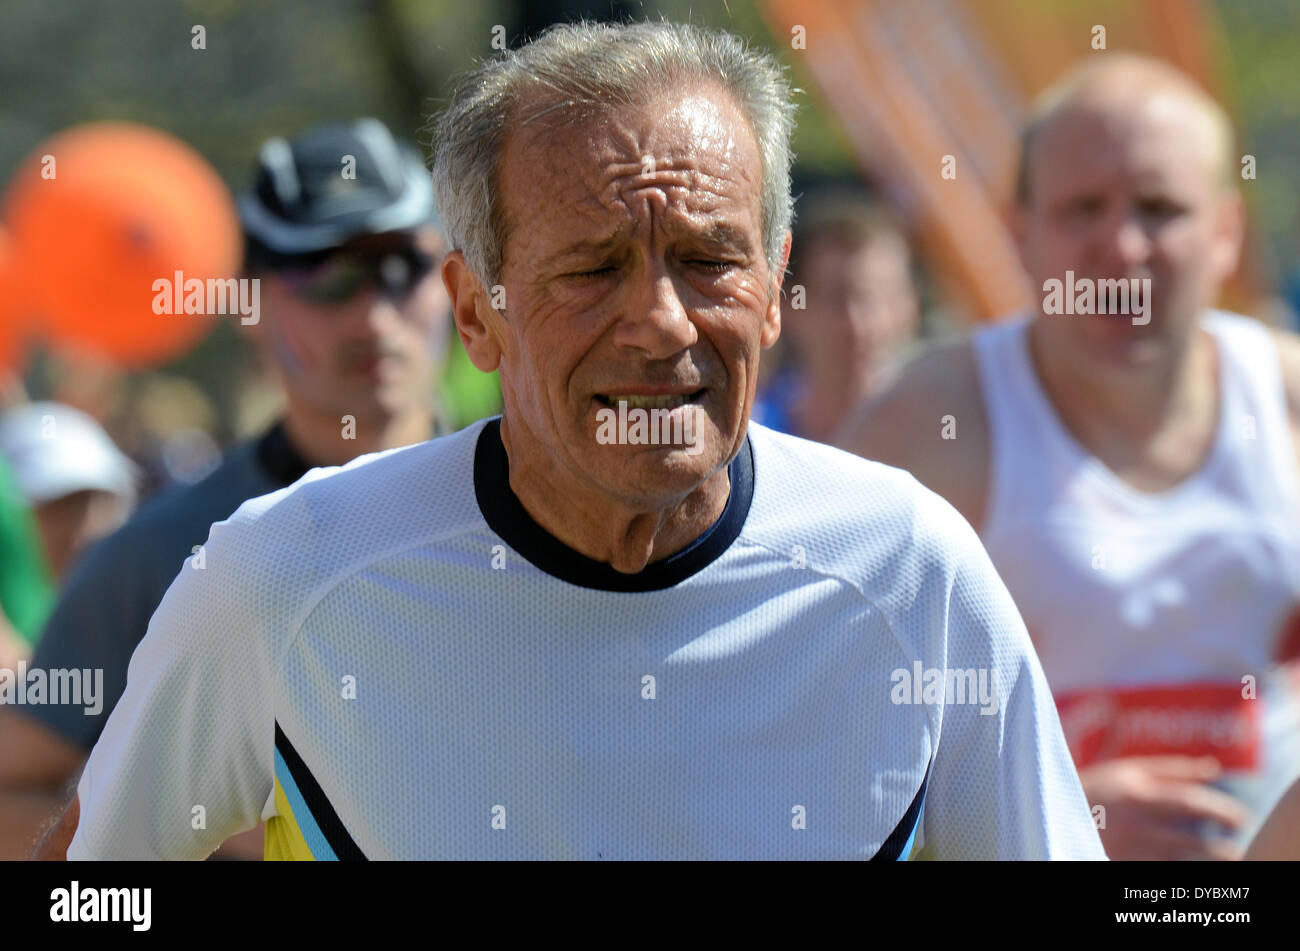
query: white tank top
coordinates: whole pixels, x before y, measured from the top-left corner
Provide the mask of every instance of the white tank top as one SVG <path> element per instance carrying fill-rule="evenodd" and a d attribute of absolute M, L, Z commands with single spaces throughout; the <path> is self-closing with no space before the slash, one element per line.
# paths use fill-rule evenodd
<path fill-rule="evenodd" d="M 1130 487 L 1074 439 L 1049 402 L 1030 359 L 1026 318 L 987 329 L 973 337 L 990 437 L 990 480 L 982 539 L 1025 619 L 1058 706 L 1067 739 L 1079 767 L 1116 756 L 1158 754 L 1214 755 L 1229 772 L 1223 784 L 1262 814 L 1300 770 L 1300 708 L 1293 679 L 1277 664 L 1300 656 L 1300 486 L 1276 348 L 1266 327 L 1238 315 L 1213 310 L 1202 319 L 1219 352 L 1220 414 L 1211 454 L 1199 470 L 1169 491 L 1150 494 Z"/>

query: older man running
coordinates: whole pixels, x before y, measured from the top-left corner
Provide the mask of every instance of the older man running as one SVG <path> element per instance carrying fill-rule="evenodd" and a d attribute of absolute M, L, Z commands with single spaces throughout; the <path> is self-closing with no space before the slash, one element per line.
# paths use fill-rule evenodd
<path fill-rule="evenodd" d="M 212 533 L 205 572 L 186 572 L 169 591 L 132 663 L 129 685 L 87 767 L 74 804 L 43 849 L 57 856 L 79 820 L 69 858 L 202 857 L 227 835 L 266 818 L 269 855 L 298 858 L 584 859 L 1099 858 L 1104 856 L 1027 633 L 973 532 L 948 504 L 903 473 L 748 423 L 760 352 L 778 337 L 782 272 L 789 253 L 791 93 L 771 59 L 728 35 L 672 24 L 562 26 L 481 66 L 458 86 L 440 123 L 434 184 L 454 249 L 442 268 L 463 342 L 479 369 L 500 369 L 505 413 L 454 435 L 308 476 L 291 488 L 248 503 Z"/>

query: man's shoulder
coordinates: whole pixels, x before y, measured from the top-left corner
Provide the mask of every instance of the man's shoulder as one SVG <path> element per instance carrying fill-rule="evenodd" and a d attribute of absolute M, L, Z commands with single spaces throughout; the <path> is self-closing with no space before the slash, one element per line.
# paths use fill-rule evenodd
<path fill-rule="evenodd" d="M 841 443 L 852 452 L 910 471 L 927 486 L 944 495 L 975 523 L 981 521 L 988 475 L 988 428 L 973 338 L 967 337 L 931 345 L 908 362 L 889 387 L 863 405 L 847 428 Z M 1000 325 L 978 333 L 1004 333 Z"/>
<path fill-rule="evenodd" d="M 1288 330 L 1273 328 L 1272 335 L 1278 351 L 1283 386 L 1290 414 L 1294 425 L 1300 426 L 1300 334 Z"/>
<path fill-rule="evenodd" d="M 216 468 L 196 483 L 170 486 L 142 504 L 123 528 L 130 534 L 138 533 L 147 534 L 161 530 L 176 529 L 178 524 L 203 523 L 204 527 L 213 521 L 227 517 L 250 495 L 260 495 L 274 487 L 274 481 L 261 469 L 256 457 L 256 441 L 246 441 L 231 447 Z"/>
<path fill-rule="evenodd" d="M 333 547 L 359 552 L 378 551 L 427 538 L 467 530 L 481 522 L 473 488 L 473 456 L 483 420 L 455 433 L 407 446 L 362 455 L 341 466 L 313 468 L 294 484 L 244 502 L 223 525 L 214 525 L 214 534 L 229 526 L 273 558 L 276 550 L 298 545 L 317 550 Z"/>
<path fill-rule="evenodd" d="M 889 386 L 866 401 L 848 426 L 844 442 L 849 448 L 874 458 L 879 457 L 896 464 L 908 454 L 907 447 L 918 448 L 913 427 L 937 421 L 945 414 L 959 415 L 982 402 L 974 340 L 971 336 L 934 343 L 921 350 L 896 372 Z M 976 333 L 1002 330 L 997 327 Z M 930 428 L 939 433 L 938 423 Z"/>
<path fill-rule="evenodd" d="M 818 490 L 846 490 L 860 493 L 868 486 L 881 491 L 907 493 L 918 483 L 906 471 L 848 452 L 829 444 L 811 440 L 767 427 L 751 420 L 748 431 L 754 447 L 756 472 L 760 467 L 770 469 L 778 478 L 775 484 L 789 491 L 798 491 L 798 482 L 802 480 L 805 485 L 817 484 Z"/>
<path fill-rule="evenodd" d="M 151 580 L 165 586 L 180 559 L 189 554 L 192 547 L 203 542 L 212 523 L 229 517 L 242 502 L 271 488 L 271 480 L 259 471 L 254 458 L 255 444 L 250 442 L 234 446 L 215 470 L 195 484 L 169 487 L 143 503 L 122 526 L 93 545 L 78 559 L 70 585 L 81 583 L 87 579 L 105 577 L 117 585 L 124 575 L 121 569 L 124 564 L 133 564 L 137 569 L 126 574 L 142 580 Z M 156 565 L 163 574 L 155 578 L 141 566 Z"/>
<path fill-rule="evenodd" d="M 266 490 L 272 481 L 256 467 L 254 442 L 233 446 L 217 469 L 195 484 L 167 489 L 145 502 L 125 524 L 87 549 L 76 561 L 40 640 L 41 657 L 47 662 L 66 653 L 79 654 L 96 651 L 121 661 L 123 674 L 130 654 L 144 633 L 152 614 L 194 550 L 208 538 L 211 524 L 227 518 L 248 497 Z"/>
<path fill-rule="evenodd" d="M 906 470 L 817 443 L 750 424 L 755 450 L 755 522 L 751 537 L 759 533 L 786 547 L 799 543 L 808 553 L 811 545 L 822 550 L 819 555 L 829 572 L 864 582 L 872 575 L 875 582 L 908 565 L 922 572 L 936 568 L 945 574 L 964 557 L 966 548 L 979 542 L 969 524 L 948 501 L 925 486 Z"/>
<path fill-rule="evenodd" d="M 1247 340 L 1270 340 L 1276 350 L 1284 395 L 1293 427 L 1300 428 L 1300 335 L 1291 330 L 1248 315 L 1221 309 L 1213 309 L 1202 315 L 1202 326 L 1218 334 L 1240 335 Z"/>
<path fill-rule="evenodd" d="M 997 325 L 978 329 L 969 335 L 939 340 L 917 351 L 897 373 L 891 386 L 882 393 L 883 398 L 904 396 L 911 398 L 921 395 L 937 398 L 978 384 L 977 364 L 975 354 L 975 339 L 982 336 L 1004 332 L 1005 326 Z"/>

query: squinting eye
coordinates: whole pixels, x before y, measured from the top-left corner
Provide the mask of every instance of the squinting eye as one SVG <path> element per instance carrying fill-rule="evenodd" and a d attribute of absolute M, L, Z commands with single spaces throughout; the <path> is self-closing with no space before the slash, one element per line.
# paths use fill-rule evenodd
<path fill-rule="evenodd" d="M 704 260 L 694 260 L 687 263 L 700 267 L 712 272 L 720 273 L 728 269 L 732 266 L 731 262 L 724 261 Z"/>
<path fill-rule="evenodd" d="M 1143 214 L 1154 217 L 1169 217 L 1177 214 L 1180 209 L 1175 203 L 1164 199 L 1147 199 L 1139 202 L 1139 209 Z"/>
<path fill-rule="evenodd" d="M 1102 208 L 1103 204 L 1101 200 L 1094 198 L 1081 198 L 1071 203 L 1067 207 L 1068 213 L 1075 215 L 1085 215 L 1098 213 Z"/>
<path fill-rule="evenodd" d="M 611 266 L 607 266 L 598 269 L 574 273 L 569 276 L 581 278 L 593 278 L 602 276 L 614 272 L 615 268 Z"/>

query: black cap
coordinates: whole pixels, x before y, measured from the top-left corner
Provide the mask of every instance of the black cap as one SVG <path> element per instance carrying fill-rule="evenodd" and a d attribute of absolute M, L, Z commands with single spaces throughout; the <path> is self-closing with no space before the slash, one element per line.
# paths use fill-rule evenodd
<path fill-rule="evenodd" d="M 251 260 L 273 265 L 277 259 L 308 256 L 337 247 L 352 238 L 365 234 L 411 230 L 425 226 L 439 227 L 430 174 L 414 149 L 398 143 L 384 124 L 373 118 L 316 127 L 291 140 L 276 136 L 263 144 L 259 153 L 254 187 L 239 197 L 238 206 Z"/>

